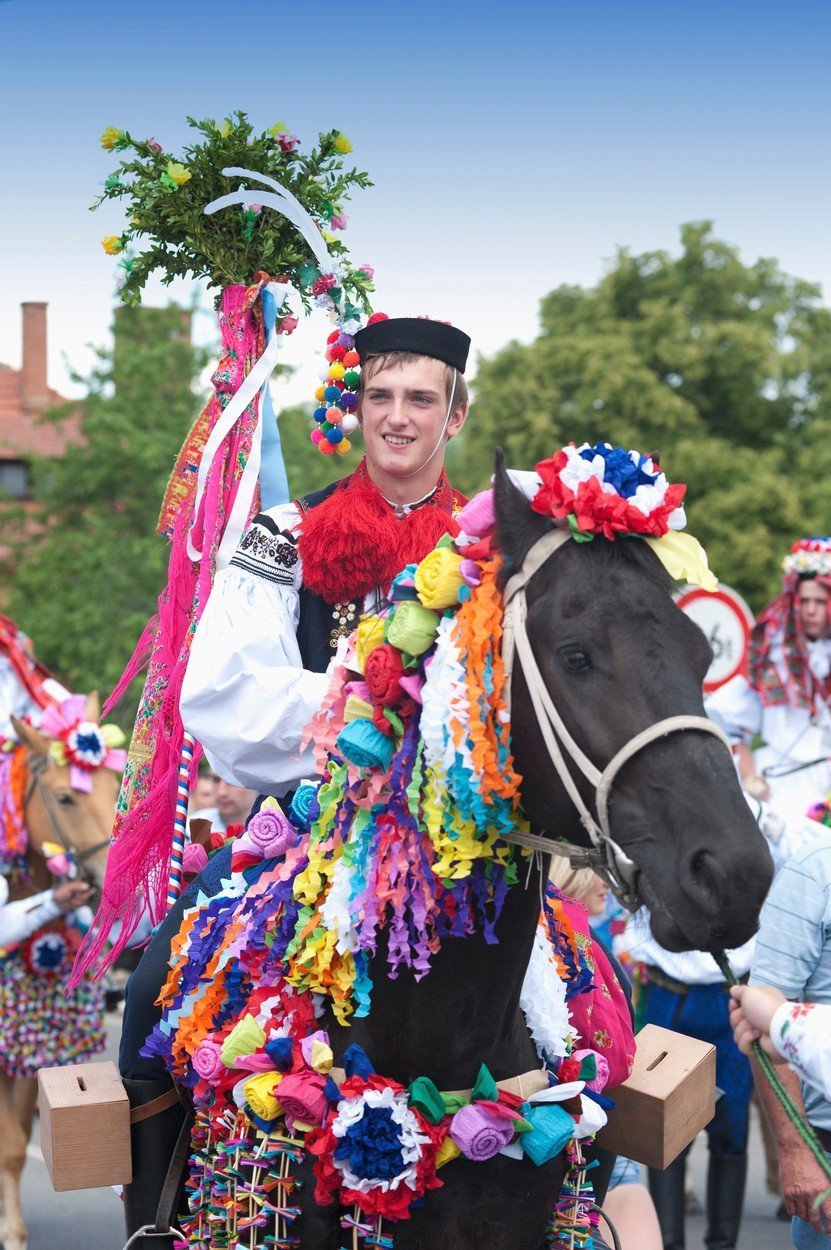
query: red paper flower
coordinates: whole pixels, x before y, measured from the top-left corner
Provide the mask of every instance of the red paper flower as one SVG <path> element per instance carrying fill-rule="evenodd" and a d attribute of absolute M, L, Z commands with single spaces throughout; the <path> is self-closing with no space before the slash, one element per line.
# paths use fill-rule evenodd
<path fill-rule="evenodd" d="M 405 674 L 400 652 L 390 644 L 386 643 L 372 650 L 366 660 L 364 676 L 374 703 L 382 707 L 394 704 L 401 696 L 400 680 Z"/>

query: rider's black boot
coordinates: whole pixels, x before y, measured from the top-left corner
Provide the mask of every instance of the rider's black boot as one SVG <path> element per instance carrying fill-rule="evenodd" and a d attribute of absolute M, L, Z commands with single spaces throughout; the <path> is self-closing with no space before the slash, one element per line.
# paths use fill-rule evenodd
<path fill-rule="evenodd" d="M 185 1108 L 177 1098 L 173 1103 L 131 1124 L 132 1182 L 124 1188 L 124 1210 L 128 1237 L 149 1226 L 149 1232 L 132 1243 L 136 1250 L 173 1250 L 173 1237 L 151 1233 L 157 1222 L 160 1203 L 177 1143 L 187 1116 Z M 146 1108 L 158 1099 L 171 1094 L 173 1088 L 169 1078 L 157 1081 L 122 1079 L 132 1109 Z M 162 1230 L 169 1226 L 168 1219 L 175 1223 L 184 1177 L 183 1166 L 180 1177 L 171 1176 L 167 1204 L 169 1212 L 161 1225 Z"/>
<path fill-rule="evenodd" d="M 747 1155 L 730 1156 L 711 1153 L 709 1159 L 707 1191 L 707 1230 L 704 1243 L 709 1250 L 733 1250 L 737 1243 L 742 1217 L 747 1165 Z"/>
<path fill-rule="evenodd" d="M 662 1171 L 649 1169 L 649 1187 L 656 1209 L 661 1230 L 664 1250 L 685 1250 L 685 1195 L 686 1151 Z"/>

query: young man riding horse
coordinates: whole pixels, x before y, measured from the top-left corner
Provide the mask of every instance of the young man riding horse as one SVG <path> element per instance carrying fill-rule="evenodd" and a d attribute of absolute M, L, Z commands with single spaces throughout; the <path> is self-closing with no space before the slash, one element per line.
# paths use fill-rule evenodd
<path fill-rule="evenodd" d="M 314 766 L 310 752 L 300 750 L 302 731 L 320 704 L 327 686 L 325 672 L 340 640 L 354 629 L 365 603 L 387 587 L 402 565 L 423 557 L 443 533 L 458 533 L 455 518 L 466 499 L 449 485 L 443 466 L 447 443 L 463 429 L 468 413 L 468 392 L 463 376 L 471 339 L 453 326 L 422 318 L 385 318 L 380 315 L 354 337 L 362 362 L 359 415 L 366 455 L 353 474 L 314 495 L 256 516 L 227 569 L 218 574 L 195 637 L 182 693 L 183 722 L 201 743 L 215 771 L 232 783 L 277 796 L 289 795 Z M 133 1105 L 147 1104 L 171 1087 L 159 1061 L 144 1060 L 138 1053 L 159 1016 L 154 1001 L 166 971 L 168 938 L 175 933 L 186 900 L 182 900 L 170 915 L 128 986 L 120 1059 L 120 1069 Z M 134 1134 L 135 1177 L 125 1196 L 128 1231 L 155 1221 L 157 1200 L 182 1115 L 174 1106 L 136 1126 Z M 227 855 L 216 858 L 200 879 L 203 889 L 217 889 L 228 864 Z"/>

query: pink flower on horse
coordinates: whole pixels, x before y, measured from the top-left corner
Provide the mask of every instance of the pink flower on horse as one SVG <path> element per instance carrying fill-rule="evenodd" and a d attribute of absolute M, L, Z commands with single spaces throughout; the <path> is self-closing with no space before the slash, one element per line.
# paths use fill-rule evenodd
<path fill-rule="evenodd" d="M 104 766 L 122 772 L 126 762 L 126 752 L 120 748 L 125 739 L 122 731 L 114 724 L 101 726 L 86 717 L 87 699 L 82 695 L 71 695 L 60 704 L 48 707 L 42 714 L 39 730 L 54 739 L 49 752 L 59 766 L 69 766 L 71 787 L 80 793 L 92 793 L 91 772 Z"/>

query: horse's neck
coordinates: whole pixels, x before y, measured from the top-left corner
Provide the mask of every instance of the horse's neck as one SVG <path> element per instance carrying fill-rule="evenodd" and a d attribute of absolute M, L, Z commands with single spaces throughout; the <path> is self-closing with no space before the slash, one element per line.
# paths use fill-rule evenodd
<path fill-rule="evenodd" d="M 406 970 L 393 980 L 389 979 L 385 941 L 381 941 L 371 969 L 374 983 L 370 1016 L 355 1023 L 340 1036 L 344 1047 L 354 1040 L 364 1046 L 377 1070 L 406 1084 L 419 1075 L 429 1075 L 441 1089 L 468 1088 L 475 1080 L 480 1063 L 486 1063 L 496 1080 L 512 1077 L 539 1065 L 535 1049 L 528 1034 L 519 1004 L 521 988 L 530 957 L 539 912 L 541 876 L 535 864 L 525 887 L 524 881 L 509 889 L 497 927 L 498 943 L 489 946 L 479 932 L 464 939 L 447 939 L 433 958 L 429 974 L 417 984 Z"/>

